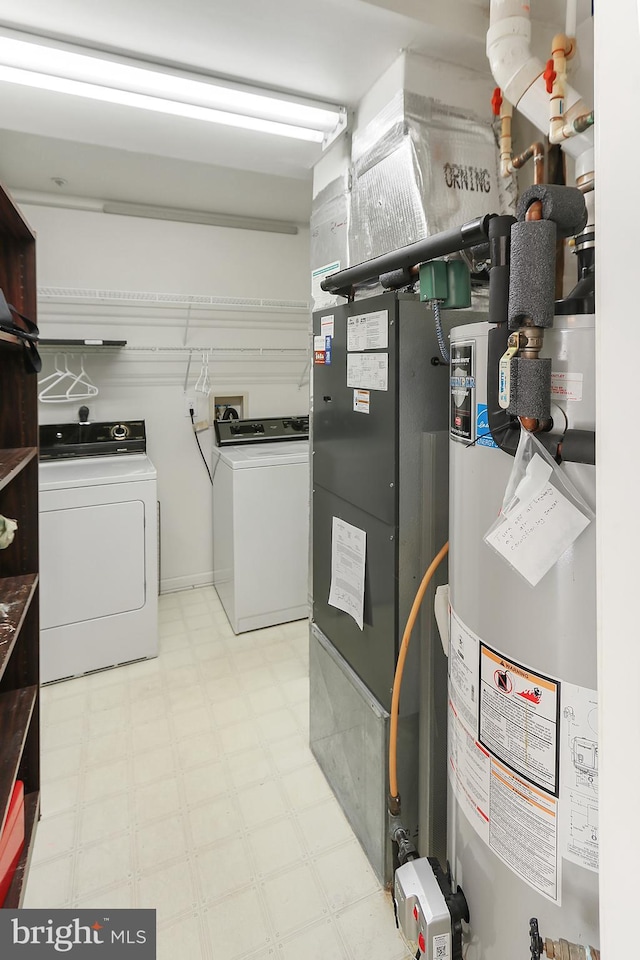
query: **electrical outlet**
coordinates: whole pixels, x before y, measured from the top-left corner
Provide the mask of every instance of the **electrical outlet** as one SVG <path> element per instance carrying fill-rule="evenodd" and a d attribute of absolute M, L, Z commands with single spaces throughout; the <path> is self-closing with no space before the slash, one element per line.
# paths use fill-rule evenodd
<path fill-rule="evenodd" d="M 191 411 L 193 410 L 195 417 L 196 409 L 196 404 L 194 398 L 185 395 L 184 401 L 185 405 L 185 416 L 189 418 L 191 417 Z"/>

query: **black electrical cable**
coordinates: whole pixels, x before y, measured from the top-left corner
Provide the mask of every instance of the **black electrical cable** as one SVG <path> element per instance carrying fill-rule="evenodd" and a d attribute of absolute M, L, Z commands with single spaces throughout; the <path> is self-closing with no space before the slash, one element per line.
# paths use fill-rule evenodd
<path fill-rule="evenodd" d="M 480 440 L 486 438 L 493 438 L 493 433 L 498 433 L 504 430 L 514 428 L 519 425 L 517 421 L 511 421 L 493 429 L 495 430 L 481 434 L 473 441 L 463 445 L 467 448 L 473 447 Z"/>
<path fill-rule="evenodd" d="M 190 417 L 193 429 L 193 434 L 208 475 L 211 483 L 213 486 L 213 477 L 210 469 L 205 457 L 195 428 L 194 413 L 193 408 L 190 408 Z"/>

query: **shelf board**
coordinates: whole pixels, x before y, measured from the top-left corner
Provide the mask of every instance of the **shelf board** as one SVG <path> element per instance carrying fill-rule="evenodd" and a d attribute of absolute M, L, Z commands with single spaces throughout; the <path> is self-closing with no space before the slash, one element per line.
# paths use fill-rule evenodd
<path fill-rule="evenodd" d="M 4 331 L 0 331 L 0 342 L 5 344 L 9 344 L 14 346 L 18 346 L 20 342 L 18 338 L 14 335 L 8 333 Z"/>
<path fill-rule="evenodd" d="M 2 733 L 2 753 L 0 757 L 0 835 L 4 827 L 5 819 L 17 775 L 30 722 L 39 688 L 35 685 L 0 694 L 0 729 Z"/>
<path fill-rule="evenodd" d="M 106 340 L 98 338 L 76 339 L 61 339 L 41 338 L 39 341 L 39 346 L 44 347 L 49 347 L 53 346 L 60 347 L 122 347 L 127 344 L 127 340 Z"/>
<path fill-rule="evenodd" d="M 40 805 L 40 794 L 38 790 L 25 795 L 24 801 L 25 823 L 25 839 L 24 846 L 3 906 L 7 909 L 17 909 L 21 908 L 25 892 L 25 885 L 36 835 L 36 828 L 39 817 Z"/>
<path fill-rule="evenodd" d="M 0 579 L 0 604 L 7 608 L 5 617 L 0 611 L 0 678 L 11 654 L 21 629 L 23 621 L 34 594 L 38 579 L 38 574 L 31 574 Z"/>
<path fill-rule="evenodd" d="M 37 447 L 22 447 L 10 449 L 0 449 L 0 490 L 2 489 L 15 478 L 27 463 L 37 456 Z"/>

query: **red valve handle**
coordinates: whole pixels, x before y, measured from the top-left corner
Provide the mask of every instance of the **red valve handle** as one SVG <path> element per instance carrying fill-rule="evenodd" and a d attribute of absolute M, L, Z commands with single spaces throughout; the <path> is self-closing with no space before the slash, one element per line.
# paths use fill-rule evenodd
<path fill-rule="evenodd" d="M 557 73 L 554 69 L 554 63 L 552 59 L 548 59 L 546 67 L 543 75 L 546 85 L 547 94 L 552 94 L 554 83 L 557 77 Z"/>
<path fill-rule="evenodd" d="M 494 90 L 491 101 L 492 108 L 494 116 L 499 116 L 503 100 L 500 88 L 496 87 Z"/>

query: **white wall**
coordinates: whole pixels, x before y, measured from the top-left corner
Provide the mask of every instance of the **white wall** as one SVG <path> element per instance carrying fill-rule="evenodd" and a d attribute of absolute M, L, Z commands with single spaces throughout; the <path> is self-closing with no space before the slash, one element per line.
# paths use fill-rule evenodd
<path fill-rule="evenodd" d="M 308 345 L 309 241 L 306 227 L 295 236 L 114 216 L 83 211 L 24 206 L 23 211 L 37 234 L 37 274 L 41 336 L 45 338 L 103 338 L 127 340 L 127 347 L 119 351 L 89 351 L 84 366 L 101 393 L 89 403 L 91 420 L 144 418 L 146 422 L 149 454 L 158 470 L 158 489 L 162 515 L 162 583 L 164 591 L 213 581 L 211 487 L 184 410 L 184 383 L 190 353 L 183 345 L 210 348 L 210 375 L 215 393 L 248 395 L 248 416 L 301 414 L 308 410 L 307 349 Z M 69 404 L 39 404 L 41 422 L 76 420 L 79 401 Z M 188 393 L 198 398 L 197 420 L 208 418 L 208 400 L 192 392 L 201 368 L 201 353 L 192 356 Z M 192 294 L 206 298 L 232 298 L 236 303 L 189 304 L 183 301 Z M 163 300 L 113 297 L 122 292 L 169 295 Z M 210 456 L 212 429 L 199 434 L 207 460 Z M 53 369 L 54 350 L 45 347 L 43 376 Z"/>
<path fill-rule="evenodd" d="M 631 237 L 640 212 L 640 199 L 630 171 L 640 148 L 640 130 L 630 114 L 634 91 L 640 90 L 640 38 L 637 0 L 618 0 L 614 3 L 596 3 L 596 98 L 595 102 L 596 160 L 597 299 L 598 327 L 597 362 L 598 405 L 597 412 L 598 552 L 600 752 L 600 847 L 601 943 L 603 959 L 612 960 L 634 956 L 635 911 L 640 853 L 635 745 L 640 727 L 637 689 L 640 672 L 640 645 L 638 641 L 638 544 L 640 540 L 640 513 L 638 509 L 638 480 L 640 460 L 632 418 L 637 406 L 637 376 L 632 372 L 637 338 L 637 255 Z"/>

